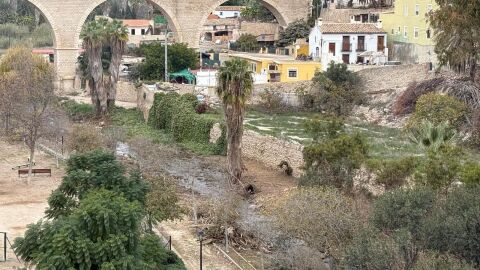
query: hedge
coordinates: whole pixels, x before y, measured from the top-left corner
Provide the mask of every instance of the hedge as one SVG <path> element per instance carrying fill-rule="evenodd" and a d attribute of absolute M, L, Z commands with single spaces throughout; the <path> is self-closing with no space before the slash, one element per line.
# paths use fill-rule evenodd
<path fill-rule="evenodd" d="M 225 155 L 226 151 L 226 128 L 224 124 L 220 122 L 222 133 L 220 139 L 214 144 L 210 143 L 210 132 L 213 127 L 218 121 L 196 113 L 195 108 L 198 103 L 197 99 L 194 95 L 188 94 L 184 95 L 180 95 L 176 93 L 155 93 L 154 102 L 149 114 L 148 124 L 157 129 L 162 129 L 171 133 L 175 141 L 180 142 L 191 142 L 208 145 L 212 148 L 214 154 L 218 154 Z"/>

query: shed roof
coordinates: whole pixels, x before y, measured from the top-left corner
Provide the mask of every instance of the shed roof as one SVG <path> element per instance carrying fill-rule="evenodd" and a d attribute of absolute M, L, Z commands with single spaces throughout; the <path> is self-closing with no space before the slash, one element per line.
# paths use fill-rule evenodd
<path fill-rule="evenodd" d="M 137 19 L 125 19 L 127 20 L 122 20 L 124 25 L 126 26 L 135 27 L 149 27 L 152 23 L 152 21 L 151 20 Z"/>
<path fill-rule="evenodd" d="M 381 34 L 382 33 L 387 33 L 382 28 L 378 28 L 375 24 L 367 23 L 325 23 L 320 26 L 320 31 L 324 34 L 331 34 L 354 33 L 377 33 Z"/>
<path fill-rule="evenodd" d="M 240 11 L 246 7 L 244 6 L 219 6 L 214 10 L 219 11 Z"/>

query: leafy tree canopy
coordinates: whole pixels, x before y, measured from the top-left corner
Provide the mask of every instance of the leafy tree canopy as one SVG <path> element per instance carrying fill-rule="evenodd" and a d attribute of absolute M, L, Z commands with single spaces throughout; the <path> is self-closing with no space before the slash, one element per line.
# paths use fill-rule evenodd
<path fill-rule="evenodd" d="M 145 62 L 138 66 L 139 75 L 141 79 L 152 80 L 159 80 L 164 79 L 165 67 L 165 50 L 164 45 L 156 43 L 154 44 L 148 44 L 142 45 L 140 49 L 142 54 L 146 58 Z M 188 47 L 187 44 L 176 43 L 168 46 L 168 68 L 169 72 L 177 72 L 186 69 L 195 69 L 197 66 L 199 57 L 194 49 Z"/>
<path fill-rule="evenodd" d="M 305 20 L 301 19 L 293 22 L 288 25 L 286 29 L 285 29 L 280 33 L 280 37 L 277 43 L 278 46 L 283 47 L 293 44 L 297 39 L 308 38 L 310 33 L 310 25 Z"/>

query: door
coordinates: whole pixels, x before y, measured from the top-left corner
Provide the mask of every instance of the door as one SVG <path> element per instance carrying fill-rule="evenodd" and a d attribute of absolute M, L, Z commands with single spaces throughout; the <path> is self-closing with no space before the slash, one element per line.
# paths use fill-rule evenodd
<path fill-rule="evenodd" d="M 348 64 L 346 65 L 350 64 L 350 55 L 348 54 L 343 54 L 342 57 L 343 63 Z"/>
<path fill-rule="evenodd" d="M 384 52 L 385 47 L 384 45 L 385 37 L 383 36 L 378 36 L 377 43 L 377 51 L 380 52 Z"/>
<path fill-rule="evenodd" d="M 333 55 L 334 57 L 335 55 L 336 48 L 335 43 L 329 43 L 329 53 L 332 53 Z"/>

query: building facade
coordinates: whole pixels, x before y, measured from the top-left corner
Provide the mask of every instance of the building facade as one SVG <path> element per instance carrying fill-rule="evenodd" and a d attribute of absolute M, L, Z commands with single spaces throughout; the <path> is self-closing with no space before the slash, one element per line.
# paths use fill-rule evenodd
<path fill-rule="evenodd" d="M 388 50 L 387 45 L 387 34 L 383 29 L 380 23 L 373 24 L 369 23 L 323 23 L 320 19 L 311 31 L 309 38 L 309 54 L 315 60 L 321 62 L 325 71 L 330 62 L 350 64 L 381 64 L 387 61 Z"/>
<path fill-rule="evenodd" d="M 308 81 L 312 79 L 317 71 L 321 70 L 321 62 L 296 60 L 290 56 L 270 54 L 247 54 L 240 53 L 228 55 L 231 57 L 245 60 L 249 63 L 251 71 L 254 73 L 255 82 L 261 82 L 265 83 L 274 82 L 289 82 Z"/>
<path fill-rule="evenodd" d="M 165 40 L 165 34 L 158 35 L 154 35 L 154 20 L 132 19 L 127 20 L 122 20 L 124 26 L 128 29 L 129 37 L 128 46 L 138 46 L 143 43 L 153 42 L 157 41 L 161 42 Z"/>
<path fill-rule="evenodd" d="M 396 0 L 394 11 L 381 14 L 381 19 L 389 38 L 390 59 L 400 61 L 404 63 L 421 63 L 436 62 L 436 57 L 434 53 L 434 46 L 433 33 L 428 23 L 427 14 L 438 7 L 434 0 Z"/>
<path fill-rule="evenodd" d="M 218 6 L 212 14 L 216 15 L 220 18 L 224 19 L 229 18 L 234 18 L 241 17 L 241 11 L 246 7 L 242 6 Z"/>

